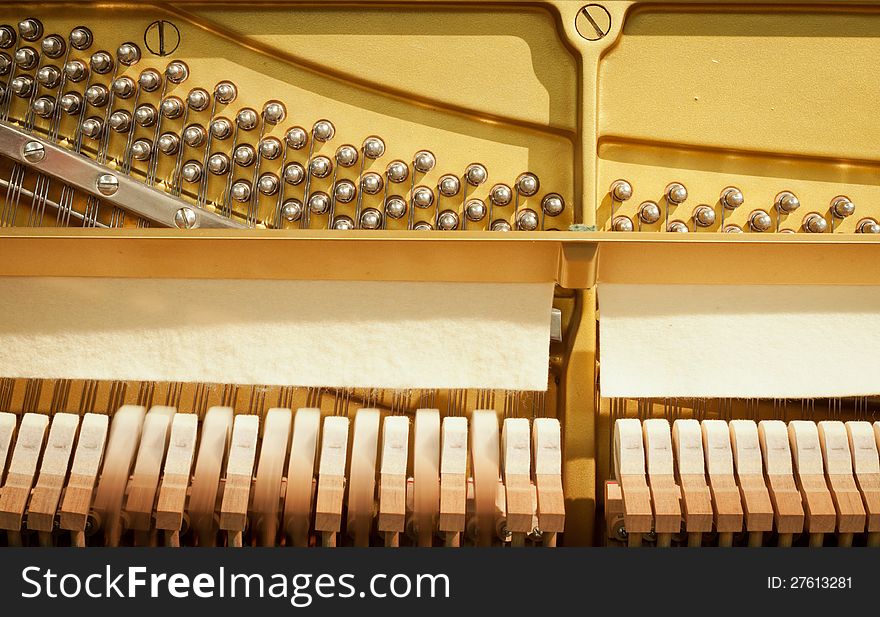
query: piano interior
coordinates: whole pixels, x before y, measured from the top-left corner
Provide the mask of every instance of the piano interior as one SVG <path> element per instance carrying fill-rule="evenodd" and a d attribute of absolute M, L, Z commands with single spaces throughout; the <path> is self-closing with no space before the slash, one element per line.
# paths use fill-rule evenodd
<path fill-rule="evenodd" d="M 8 546 L 810 546 L 880 546 L 880 387 L 869 359 L 880 348 L 880 274 L 872 265 L 880 255 L 880 103 L 869 78 L 880 57 L 880 7 L 876 2 L 743 4 L 573 0 L 236 3 L 174 0 L 166 3 L 6 2 L 0 9 L 0 307 L 33 320 L 21 333 L 0 318 L 0 346 L 48 353 L 34 341 L 84 328 L 73 306 L 94 291 L 94 281 L 285 281 L 470 285 L 553 284 L 543 323 L 548 363 L 539 389 L 503 387 L 492 364 L 443 384 L 302 383 L 291 365 L 289 382 L 158 378 L 133 360 L 114 375 L 89 371 L 115 321 L 80 350 L 82 361 L 41 374 L 0 362 L 0 540 Z M 49 321 L 10 287 L 51 279 L 75 281 L 79 292 Z M 439 337 L 442 346 L 473 338 L 470 315 Z M 668 320 L 638 321 L 660 310 L 641 293 L 649 287 L 669 301 Z M 322 348 L 355 376 L 367 360 Z M 695 335 L 677 347 L 662 342 L 672 322 Z M 227 355 L 203 363 L 244 368 L 232 345 Z M 253 315 L 223 315 L 231 327 L 247 328 Z M 843 297 L 858 298 L 858 309 L 834 304 Z M 516 329 L 520 306 L 512 304 L 508 324 Z M 402 331 L 421 316 L 398 315 Z M 751 359 L 772 355 L 771 371 Z M 707 314 L 719 329 L 698 330 Z M 613 304 L 615 288 L 634 294 Z M 689 300 L 695 288 L 709 304 Z"/>

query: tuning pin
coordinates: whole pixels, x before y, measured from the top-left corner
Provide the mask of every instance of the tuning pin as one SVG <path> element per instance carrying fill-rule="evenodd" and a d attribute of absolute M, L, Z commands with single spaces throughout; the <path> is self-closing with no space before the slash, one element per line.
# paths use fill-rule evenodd
<path fill-rule="evenodd" d="M 37 73 L 37 81 L 44 87 L 48 89 L 55 88 L 60 83 L 61 77 L 61 72 L 57 67 L 49 65 L 47 66 L 43 66 Z"/>
<path fill-rule="evenodd" d="M 146 92 L 152 92 L 158 89 L 162 82 L 162 78 L 159 72 L 153 69 L 147 69 L 141 73 L 138 79 L 138 82 L 141 89 Z"/>
<path fill-rule="evenodd" d="M 445 210 L 439 214 L 437 222 L 438 225 L 438 229 L 448 231 L 457 229 L 459 222 L 459 218 L 457 213 L 451 210 Z"/>
<path fill-rule="evenodd" d="M 234 101 L 237 96 L 237 88 L 232 82 L 226 81 L 221 81 L 215 87 L 214 94 L 217 101 L 222 104 L 227 105 Z"/>
<path fill-rule="evenodd" d="M 286 165 L 283 172 L 284 179 L 288 184 L 295 185 L 302 183 L 305 178 L 305 170 L 300 163 L 293 162 Z"/>
<path fill-rule="evenodd" d="M 301 217 L 303 212 L 303 206 L 301 201 L 292 198 L 284 201 L 282 205 L 281 213 L 285 220 L 292 222 L 298 221 Z"/>
<path fill-rule="evenodd" d="M 280 101 L 269 101 L 264 105 L 262 114 L 265 122 L 271 125 L 276 125 L 283 121 L 286 117 L 286 108 Z"/>
<path fill-rule="evenodd" d="M 633 186 L 626 180 L 620 179 L 613 182 L 610 187 L 609 191 L 613 199 L 620 202 L 624 202 L 630 199 L 633 193 Z"/>
<path fill-rule="evenodd" d="M 320 215 L 325 214 L 329 211 L 330 203 L 330 198 L 325 192 L 316 192 L 309 197 L 308 204 L 309 209 L 313 214 Z"/>
<path fill-rule="evenodd" d="M 180 139 L 177 134 L 170 132 L 166 132 L 160 136 L 157 142 L 157 146 L 158 150 L 167 155 L 172 155 L 178 152 L 180 144 Z"/>
<path fill-rule="evenodd" d="M 0 28 L 0 49 L 7 49 L 13 46 L 16 40 L 16 32 L 10 25 L 2 25 Z"/>
<path fill-rule="evenodd" d="M 382 224 L 382 214 L 375 208 L 367 208 L 361 213 L 360 222 L 361 228 L 371 230 L 379 229 Z"/>
<path fill-rule="evenodd" d="M 557 216 L 563 212 L 565 207 L 565 203 L 562 197 L 556 193 L 549 193 L 542 200 L 542 209 L 546 215 L 552 217 Z"/>
<path fill-rule="evenodd" d="M 83 135 L 91 139 L 96 139 L 101 136 L 103 129 L 103 123 L 101 119 L 97 117 L 91 117 L 85 120 L 84 120 L 81 126 L 81 131 Z"/>
<path fill-rule="evenodd" d="M 346 216 L 339 216 L 334 220 L 333 225 L 333 230 L 340 230 L 345 231 L 349 230 L 354 229 L 354 222 L 350 217 Z"/>
<path fill-rule="evenodd" d="M 478 222 L 484 219 L 488 212 L 487 206 L 483 200 L 477 199 L 469 199 L 465 206 L 465 215 L 468 220 L 472 222 Z"/>
<path fill-rule="evenodd" d="M 34 101 L 33 106 L 34 113 L 41 118 L 49 118 L 53 113 L 55 109 L 55 98 L 48 95 L 46 96 L 41 96 Z"/>
<path fill-rule="evenodd" d="M 418 186 L 413 192 L 412 199 L 415 206 L 424 209 L 431 207 L 434 202 L 434 194 L 432 190 L 425 186 Z"/>
<path fill-rule="evenodd" d="M 388 217 L 394 219 L 401 219 L 407 213 L 407 204 L 405 200 L 398 196 L 391 196 L 386 200 L 385 207 L 385 212 Z"/>
<path fill-rule="evenodd" d="M 273 173 L 268 172 L 262 174 L 259 178 L 257 183 L 258 189 L 261 194 L 269 196 L 273 195 L 278 191 L 279 185 L 279 177 Z"/>
<path fill-rule="evenodd" d="M 9 55 L 3 52 L 0 52 L 0 75 L 4 75 L 8 74 L 13 64 L 12 60 Z"/>
<path fill-rule="evenodd" d="M 347 168 L 353 166 L 357 161 L 359 157 L 358 150 L 352 145 L 345 144 L 338 148 L 335 154 L 335 158 L 338 165 Z"/>
<path fill-rule="evenodd" d="M 455 175 L 448 174 L 441 177 L 438 183 L 438 189 L 441 195 L 448 197 L 456 196 L 460 190 L 460 181 Z"/>
<path fill-rule="evenodd" d="M 517 180 L 516 183 L 517 190 L 520 195 L 526 196 L 530 196 L 534 195 L 538 192 L 540 183 L 537 177 L 533 174 L 528 172 L 520 175 Z"/>
<path fill-rule="evenodd" d="M 429 151 L 425 150 L 421 150 L 414 155 L 413 160 L 413 166 L 415 170 L 423 174 L 432 171 L 436 164 L 436 160 L 433 154 Z"/>
<path fill-rule="evenodd" d="M 315 140 L 322 142 L 330 141 L 335 134 L 335 126 L 328 120 L 318 120 L 313 126 L 312 133 Z"/>
<path fill-rule="evenodd" d="M 130 77 L 124 76 L 116 79 L 112 82 L 111 87 L 116 96 L 122 99 L 130 98 L 135 93 L 135 82 Z"/>
<path fill-rule="evenodd" d="M 721 204 L 728 210 L 734 210 L 744 203 L 744 197 L 742 192 L 736 187 L 727 187 L 722 192 L 720 199 Z"/>
<path fill-rule="evenodd" d="M 825 218 L 821 215 L 817 213 L 808 213 L 803 220 L 803 227 L 806 232 L 811 233 L 825 233 L 828 228 L 828 224 Z"/>
<path fill-rule="evenodd" d="M 230 122 L 228 118 L 214 118 L 208 128 L 209 128 L 215 139 L 227 139 L 232 133 L 232 122 Z"/>
<path fill-rule="evenodd" d="M 127 132 L 131 126 L 131 115 L 128 111 L 122 110 L 117 110 L 110 115 L 108 122 L 111 129 L 116 132 L 120 133 Z"/>
<path fill-rule="evenodd" d="M 687 224 L 681 221 L 673 221 L 668 224 L 667 228 L 667 232 L 680 233 L 686 233 L 690 231 Z"/>
<path fill-rule="evenodd" d="M 141 52 L 139 47 L 135 44 L 131 42 L 126 42 L 119 46 L 117 50 L 117 60 L 122 64 L 126 66 L 131 66 L 137 63 L 141 58 Z"/>
<path fill-rule="evenodd" d="M 237 180 L 232 185 L 230 191 L 231 196 L 235 201 L 243 203 L 249 201 L 252 193 L 251 184 L 246 180 Z"/>
<path fill-rule="evenodd" d="M 856 229 L 857 233 L 865 233 L 880 234 L 880 224 L 878 224 L 877 220 L 873 218 L 862 218 L 857 224 Z"/>
<path fill-rule="evenodd" d="M 791 213 L 795 211 L 800 205 L 798 198 L 792 193 L 788 191 L 784 191 L 777 195 L 774 205 L 780 212 Z"/>
<path fill-rule="evenodd" d="M 322 178 L 329 176 L 332 171 L 333 165 L 329 158 L 325 156 L 317 156 L 309 164 L 309 169 L 310 173 L 313 177 Z"/>
<path fill-rule="evenodd" d="M 205 129 L 201 126 L 196 124 L 193 124 L 186 127 L 183 133 L 183 139 L 185 144 L 191 147 L 199 147 L 205 143 L 207 136 Z"/>
<path fill-rule="evenodd" d="M 405 181 L 409 176 L 409 169 L 406 163 L 400 160 L 395 160 L 388 164 L 386 171 L 386 175 L 389 181 L 395 183 L 400 183 Z"/>
<path fill-rule="evenodd" d="M 725 233 L 744 233 L 742 228 L 740 226 L 733 224 L 725 225 L 721 232 Z"/>
<path fill-rule="evenodd" d="M 665 190 L 665 196 L 669 204 L 674 205 L 678 205 L 683 203 L 687 200 L 688 194 L 686 187 L 683 184 L 675 182 L 668 185 Z"/>
<path fill-rule="evenodd" d="M 513 195 L 511 190 L 506 184 L 496 184 L 491 188 L 489 195 L 490 199 L 495 206 L 505 206 L 511 203 Z"/>
<path fill-rule="evenodd" d="M 260 155 L 263 159 L 270 160 L 274 160 L 280 156 L 283 148 L 280 140 L 274 137 L 268 137 L 261 140 L 258 147 Z"/>
<path fill-rule="evenodd" d="M 22 75 L 17 77 L 10 82 L 9 88 L 13 94 L 23 98 L 29 96 L 33 88 L 33 79 L 27 75 Z"/>
<path fill-rule="evenodd" d="M 288 130 L 285 134 L 285 141 L 290 148 L 296 150 L 302 149 L 307 144 L 308 138 L 307 132 L 301 127 L 296 126 Z"/>
<path fill-rule="evenodd" d="M 474 163 L 467 167 L 464 175 L 467 182 L 473 186 L 480 186 L 488 179 L 488 173 L 485 167 L 479 163 Z"/>
<path fill-rule="evenodd" d="M 189 71 L 187 66 L 183 61 L 175 60 L 168 64 L 165 71 L 166 80 L 174 84 L 180 84 L 188 78 Z"/>
<path fill-rule="evenodd" d="M 349 203 L 354 200 L 357 190 L 353 182 L 346 179 L 344 179 L 337 182 L 334 189 L 334 195 L 337 202 L 344 203 Z"/>
<path fill-rule="evenodd" d="M 838 196 L 833 199 L 830 205 L 830 209 L 833 215 L 834 216 L 841 219 L 851 216 L 855 210 L 855 205 L 847 196 Z"/>
<path fill-rule="evenodd" d="M 710 227 L 715 223 L 716 217 L 714 209 L 708 205 L 700 205 L 695 208 L 693 212 L 693 219 L 696 226 L 703 227 Z"/>
<path fill-rule="evenodd" d="M 44 55 L 52 59 L 56 59 L 62 56 L 66 50 L 66 44 L 63 38 L 56 33 L 45 38 L 41 43 L 41 48 Z"/>
<path fill-rule="evenodd" d="M 184 103 L 179 97 L 173 96 L 169 96 L 163 100 L 160 107 L 162 115 L 170 119 L 176 119 L 182 116 L 184 112 Z"/>
<path fill-rule="evenodd" d="M 660 209 L 657 203 L 652 201 L 648 201 L 641 203 L 638 209 L 638 216 L 641 222 L 645 224 L 651 224 L 655 223 L 660 219 L 661 213 Z"/>
<path fill-rule="evenodd" d="M 613 231 L 624 232 L 632 232 L 634 229 L 634 225 L 632 220 L 627 216 L 619 215 L 614 217 L 611 227 Z"/>
<path fill-rule="evenodd" d="M 69 38 L 71 46 L 76 49 L 82 51 L 88 49 L 92 44 L 93 40 L 93 36 L 90 30 L 82 25 L 72 30 Z"/>
<path fill-rule="evenodd" d="M 141 138 L 134 142 L 131 147 L 132 158 L 139 161 L 146 161 L 151 158 L 152 150 L 152 144 L 149 139 Z"/>
<path fill-rule="evenodd" d="M 158 113 L 155 107 L 150 104 L 141 104 L 135 110 L 134 117 L 137 124 L 143 127 L 149 127 L 154 125 L 157 119 Z"/>
<path fill-rule="evenodd" d="M 16 65 L 23 70 L 30 70 L 36 67 L 39 62 L 39 56 L 33 48 L 29 47 L 20 47 L 15 53 L 15 61 Z"/>
<path fill-rule="evenodd" d="M 491 231 L 502 232 L 508 232 L 512 231 L 512 227 L 509 221 L 503 219 L 499 219 L 494 221 L 491 225 Z"/>
<path fill-rule="evenodd" d="M 91 55 L 90 62 L 90 66 L 93 71 L 98 74 L 105 74 L 110 72 L 113 67 L 113 60 L 109 53 L 103 51 L 99 51 Z"/>
<path fill-rule="evenodd" d="M 80 110 L 82 103 L 81 94 L 74 92 L 70 92 L 63 95 L 59 100 L 59 107 L 65 112 L 72 115 L 76 113 Z"/>
<path fill-rule="evenodd" d="M 207 166 L 210 172 L 215 175 L 224 175 L 230 170 L 230 159 L 225 153 L 215 153 L 209 157 Z"/>
<path fill-rule="evenodd" d="M 85 100 L 91 105 L 95 107 L 102 107 L 107 104 L 109 97 L 109 93 L 105 85 L 98 84 L 87 87 L 84 96 Z"/>
<path fill-rule="evenodd" d="M 363 150 L 364 154 L 367 158 L 375 160 L 382 156 L 385 151 L 385 144 L 383 140 L 375 135 L 370 137 L 366 138 L 363 144 Z"/>
<path fill-rule="evenodd" d="M 71 60 L 66 63 L 64 67 L 64 71 L 70 81 L 75 82 L 83 81 L 87 74 L 87 66 L 80 60 Z"/>
<path fill-rule="evenodd" d="M 243 167 L 247 167 L 253 164 L 256 159 L 256 152 L 252 145 L 247 144 L 243 144 L 236 147 L 233 153 L 233 159 L 238 166 Z"/>
<path fill-rule="evenodd" d="M 27 41 L 36 41 L 43 35 L 43 25 L 39 20 L 32 18 L 27 18 L 18 23 L 18 29 L 20 37 Z"/>
<path fill-rule="evenodd" d="M 201 88 L 194 88 L 187 95 L 187 106 L 194 111 L 203 111 L 208 108 L 210 101 L 210 96 L 207 91 Z"/>
<path fill-rule="evenodd" d="M 534 210 L 526 208 L 519 211 L 516 217 L 517 227 L 519 230 L 526 231 L 533 231 L 537 229 L 539 224 L 539 219 L 538 215 Z"/>
<path fill-rule="evenodd" d="M 371 195 L 375 195 L 383 188 L 384 182 L 382 176 L 374 172 L 370 172 L 363 175 L 361 179 L 361 190 L 365 193 Z"/>
<path fill-rule="evenodd" d="M 201 180 L 203 170 L 202 169 L 202 165 L 198 162 L 194 160 L 190 160 L 181 167 L 181 176 L 183 180 L 189 183 L 194 183 Z"/>
<path fill-rule="evenodd" d="M 239 128 L 246 131 L 250 131 L 256 127 L 259 121 L 259 117 L 256 111 L 250 108 L 244 108 L 239 111 L 236 116 L 236 123 Z"/>
<path fill-rule="evenodd" d="M 749 216 L 749 225 L 752 230 L 758 232 L 763 232 L 769 230 L 772 224 L 772 220 L 769 214 L 765 211 L 760 209 L 752 212 Z"/>

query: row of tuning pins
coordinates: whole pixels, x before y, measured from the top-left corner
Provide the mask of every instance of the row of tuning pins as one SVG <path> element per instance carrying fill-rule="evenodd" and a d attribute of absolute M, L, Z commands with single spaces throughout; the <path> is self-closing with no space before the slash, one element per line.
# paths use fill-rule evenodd
<path fill-rule="evenodd" d="M 611 227 L 613 231 L 629 232 L 644 225 L 657 224 L 666 212 L 665 230 L 669 232 L 685 233 L 691 231 L 691 226 L 683 220 L 669 220 L 669 208 L 680 206 L 688 200 L 688 189 L 680 182 L 672 182 L 665 188 L 662 201 L 666 208 L 654 201 L 644 201 L 639 205 L 634 222 L 628 215 L 614 215 L 614 207 L 632 198 L 634 188 L 626 179 L 620 179 L 613 182 L 609 189 L 612 204 Z M 783 233 L 795 233 L 794 229 L 778 229 L 781 217 L 792 214 L 802 206 L 799 199 L 792 191 L 782 191 L 777 195 L 771 209 L 757 209 L 751 211 L 746 222 L 750 232 L 769 232 L 775 223 L 770 211 L 776 211 L 776 231 Z M 818 212 L 809 212 L 803 217 L 801 227 L 806 233 L 825 233 L 833 230 L 836 224 L 855 213 L 855 204 L 847 196 L 839 195 L 831 200 L 828 210 L 831 214 L 830 223 L 826 216 Z M 741 233 L 745 230 L 737 224 L 725 224 L 725 216 L 742 206 L 745 201 L 742 191 L 733 185 L 721 190 L 718 202 L 720 206 L 720 230 L 725 233 Z M 714 206 L 700 203 L 692 210 L 690 218 L 694 231 L 715 225 L 719 215 Z M 874 218 L 864 217 L 856 224 L 857 233 L 880 233 L 880 223 Z"/>

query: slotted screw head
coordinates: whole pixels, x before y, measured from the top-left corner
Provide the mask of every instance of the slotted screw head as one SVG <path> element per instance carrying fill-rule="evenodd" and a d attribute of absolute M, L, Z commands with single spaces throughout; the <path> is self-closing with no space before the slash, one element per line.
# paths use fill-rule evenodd
<path fill-rule="evenodd" d="M 23 146 L 22 153 L 23 157 L 30 163 L 37 163 L 41 161 L 45 158 L 45 148 L 41 143 L 34 141 L 30 141 Z"/>
<path fill-rule="evenodd" d="M 177 228 L 182 229 L 190 229 L 195 226 L 197 219 L 196 213 L 190 208 L 184 207 L 177 210 L 174 216 L 174 223 Z"/>
<path fill-rule="evenodd" d="M 103 194 L 109 196 L 115 194 L 118 189 L 118 179 L 111 174 L 102 174 L 97 180 L 96 185 L 97 189 Z"/>

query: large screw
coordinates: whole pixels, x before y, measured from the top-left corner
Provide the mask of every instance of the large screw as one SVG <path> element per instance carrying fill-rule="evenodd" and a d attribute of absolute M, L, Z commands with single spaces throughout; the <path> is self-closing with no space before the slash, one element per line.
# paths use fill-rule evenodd
<path fill-rule="evenodd" d="M 601 5 L 597 4 L 587 4 L 577 13 L 575 25 L 578 32 L 583 38 L 589 41 L 597 41 L 605 37 L 609 32 L 611 28 L 611 16 L 607 9 Z"/>
<path fill-rule="evenodd" d="M 190 229 L 194 227 L 197 221 L 196 213 L 190 208 L 184 207 L 177 210 L 174 216 L 174 223 L 177 228 L 182 229 Z"/>
<path fill-rule="evenodd" d="M 111 174 L 102 174 L 97 180 L 96 185 L 97 189 L 103 194 L 109 196 L 117 192 L 118 188 L 118 179 Z"/>
<path fill-rule="evenodd" d="M 22 149 L 22 155 L 25 160 L 31 163 L 38 163 L 45 158 L 45 149 L 43 145 L 36 141 L 30 141 L 25 144 Z"/>

